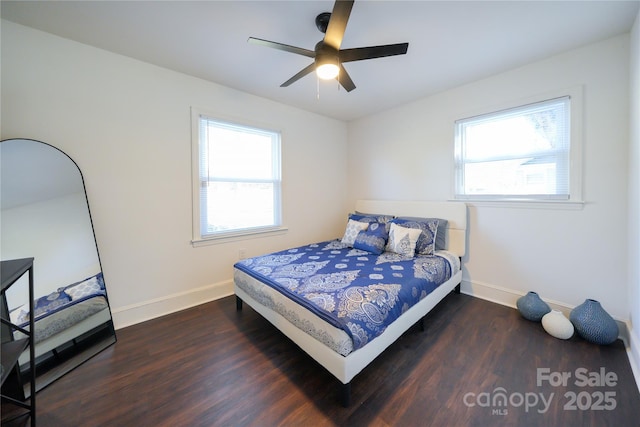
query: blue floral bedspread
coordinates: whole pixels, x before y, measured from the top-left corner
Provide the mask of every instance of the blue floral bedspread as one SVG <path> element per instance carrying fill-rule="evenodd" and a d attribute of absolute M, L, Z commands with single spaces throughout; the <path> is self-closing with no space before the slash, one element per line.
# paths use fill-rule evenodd
<path fill-rule="evenodd" d="M 92 276 L 67 286 L 60 288 L 56 291 L 44 296 L 38 298 L 34 300 L 34 320 L 37 322 L 45 318 L 66 310 L 70 307 L 81 303 L 91 298 L 106 296 L 103 274 L 104 273 L 100 272 Z M 29 324 L 29 307 L 27 303 L 11 311 L 10 315 L 13 322 L 23 328 L 27 328 Z M 92 312 L 87 312 L 86 317 L 94 313 Z M 84 319 L 76 319 L 79 321 Z"/>
<path fill-rule="evenodd" d="M 451 266 L 445 258 L 435 255 L 424 255 L 408 257 L 389 252 L 378 255 L 346 246 L 337 240 L 308 245 L 240 261 L 234 266 L 257 279 L 310 310 L 329 323 L 346 331 L 353 340 L 354 349 L 358 349 L 379 335 L 398 317 L 451 277 Z"/>

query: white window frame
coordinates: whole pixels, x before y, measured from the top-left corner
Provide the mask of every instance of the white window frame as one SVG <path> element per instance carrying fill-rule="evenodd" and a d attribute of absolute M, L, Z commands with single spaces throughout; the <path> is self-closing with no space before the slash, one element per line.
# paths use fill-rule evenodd
<path fill-rule="evenodd" d="M 222 243 L 273 234 L 282 234 L 288 229 L 282 225 L 282 190 L 281 167 L 281 132 L 273 129 L 273 127 L 258 123 L 250 123 L 246 120 L 241 120 L 230 118 L 198 108 L 191 107 L 192 133 L 192 208 L 193 215 L 192 226 L 192 244 L 197 247 L 201 245 Z M 274 182 L 274 221 L 272 225 L 222 231 L 210 233 L 203 229 L 202 211 L 200 189 L 202 184 L 201 161 L 202 150 L 201 143 L 200 127 L 201 119 L 207 119 L 224 125 L 228 125 L 254 131 L 275 134 L 277 138 L 273 148 L 274 156 L 272 168 L 276 169 L 273 180 L 268 182 Z"/>
<path fill-rule="evenodd" d="M 477 110 L 467 114 L 464 119 L 454 120 L 454 127 L 455 140 L 454 149 L 454 175 L 452 193 L 452 199 L 468 202 L 478 205 L 490 205 L 524 207 L 542 207 L 581 208 L 584 203 L 582 196 L 582 143 L 583 89 L 581 85 L 571 88 L 550 92 L 527 98 Z M 463 171 L 464 163 L 462 157 L 462 145 L 459 122 L 481 116 L 513 111 L 535 104 L 564 97 L 570 98 L 569 127 L 569 190 L 568 198 L 560 199 L 556 197 L 507 195 L 466 195 L 462 190 L 464 183 Z"/>

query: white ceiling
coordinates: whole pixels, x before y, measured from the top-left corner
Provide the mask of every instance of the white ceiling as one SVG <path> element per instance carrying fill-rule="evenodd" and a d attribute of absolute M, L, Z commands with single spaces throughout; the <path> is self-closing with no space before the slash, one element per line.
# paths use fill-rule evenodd
<path fill-rule="evenodd" d="M 1 7 L 2 18 L 170 69 L 327 116 L 348 121 L 415 100 L 568 50 L 630 31 L 640 4 L 636 1 L 383 1 L 357 0 L 354 5 L 342 45 L 347 48 L 409 42 L 408 54 L 344 64 L 357 87 L 349 94 L 334 81 L 319 83 L 312 73 L 285 89 L 278 86 L 311 62 L 310 58 L 247 43 L 247 38 L 252 36 L 310 49 L 323 37 L 313 23 L 317 14 L 332 11 L 333 1 L 3 1 Z"/>

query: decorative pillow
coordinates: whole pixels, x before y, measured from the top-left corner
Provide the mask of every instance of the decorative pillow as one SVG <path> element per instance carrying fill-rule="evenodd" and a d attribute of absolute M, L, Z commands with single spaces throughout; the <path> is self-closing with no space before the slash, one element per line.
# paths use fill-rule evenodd
<path fill-rule="evenodd" d="M 376 254 L 380 254 L 384 252 L 388 237 L 388 233 L 385 224 L 375 222 L 370 224 L 367 230 L 363 230 L 358 233 L 353 245 L 354 248 L 370 252 Z"/>
<path fill-rule="evenodd" d="M 363 214 L 357 212 L 354 214 L 350 214 L 348 218 L 361 222 L 365 222 L 370 224 L 377 223 L 384 225 L 387 233 L 388 234 L 390 227 L 390 223 L 394 217 L 390 215 Z"/>
<path fill-rule="evenodd" d="M 355 214 L 349 214 L 349 218 L 360 222 L 373 223 L 375 222 L 386 225 L 387 234 L 389 230 L 389 224 L 394 217 L 390 215 L 383 215 L 367 214 L 355 213 Z"/>
<path fill-rule="evenodd" d="M 431 255 L 434 253 L 436 236 L 438 225 L 438 219 L 431 219 L 424 221 L 417 221 L 413 220 L 396 218 L 391 222 L 408 228 L 421 230 L 422 233 L 419 238 L 416 244 L 416 254 Z"/>
<path fill-rule="evenodd" d="M 408 228 L 401 226 L 396 223 L 392 222 L 390 226 L 389 239 L 386 249 L 391 252 L 397 253 L 401 255 L 412 257 L 415 255 L 417 241 L 422 232 L 420 229 L 414 228 Z"/>
<path fill-rule="evenodd" d="M 69 296 L 63 292 L 57 291 L 47 295 L 39 298 L 34 301 L 34 318 L 53 310 L 57 308 L 70 302 L 71 300 Z M 28 304 L 27 306 L 26 306 L 28 311 Z"/>
<path fill-rule="evenodd" d="M 364 222 L 360 222 L 352 219 L 349 219 L 344 235 L 341 242 L 349 246 L 353 246 L 355 240 L 357 236 L 360 231 L 365 230 L 369 227 L 369 223 Z"/>
<path fill-rule="evenodd" d="M 72 301 L 88 296 L 96 294 L 104 294 L 104 290 L 103 277 L 101 272 L 96 275 L 88 278 L 80 282 L 75 283 L 64 288 L 63 287 L 63 291 L 68 294 Z"/>
<path fill-rule="evenodd" d="M 363 213 L 363 212 L 356 211 L 355 214 L 350 214 L 350 217 L 359 221 L 367 222 L 368 219 L 372 219 L 374 221 L 383 223 L 387 223 L 396 217 L 392 215 L 382 214 Z"/>
<path fill-rule="evenodd" d="M 29 321 L 29 309 L 28 304 L 24 304 L 10 311 L 9 315 L 10 317 L 10 321 L 14 324 L 19 326 Z"/>
<path fill-rule="evenodd" d="M 448 219 L 434 218 L 406 217 L 397 217 L 397 219 L 402 220 L 406 220 L 420 222 L 426 222 L 436 220 L 438 221 L 436 236 L 435 246 L 435 250 L 442 250 L 446 249 L 446 230 L 448 223 Z"/>

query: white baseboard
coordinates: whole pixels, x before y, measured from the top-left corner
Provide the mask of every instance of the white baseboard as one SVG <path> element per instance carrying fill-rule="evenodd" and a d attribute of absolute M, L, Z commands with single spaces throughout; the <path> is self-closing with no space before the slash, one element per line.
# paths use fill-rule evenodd
<path fill-rule="evenodd" d="M 184 292 L 174 294 L 163 297 L 134 304 L 123 307 L 113 308 L 112 312 L 115 329 L 119 329 L 192 307 L 208 302 L 228 296 L 233 294 L 233 280 L 216 283 Z"/>
<path fill-rule="evenodd" d="M 629 339 L 627 342 L 627 352 L 630 363 L 636 383 L 636 384 L 640 392 L 640 344 L 639 340 L 635 338 L 639 335 L 634 333 L 629 327 Z"/>
<path fill-rule="evenodd" d="M 465 294 L 506 306 L 516 308 L 516 300 L 523 295 L 513 290 L 481 282 L 468 280 L 463 278 L 461 285 L 461 292 Z M 640 343 L 633 339 L 634 335 L 630 331 L 627 321 L 614 318 L 618 324 L 619 334 L 619 338 L 623 340 L 638 389 L 640 390 Z M 561 311 L 568 319 L 571 310 L 576 307 L 564 303 L 546 298 L 541 296 L 546 303 L 553 309 Z"/>
<path fill-rule="evenodd" d="M 515 292 L 513 290 L 481 282 L 473 281 L 463 278 L 461 285 L 461 292 L 468 295 L 499 304 L 511 307 L 512 308 L 516 308 L 516 301 L 522 295 Z"/>

